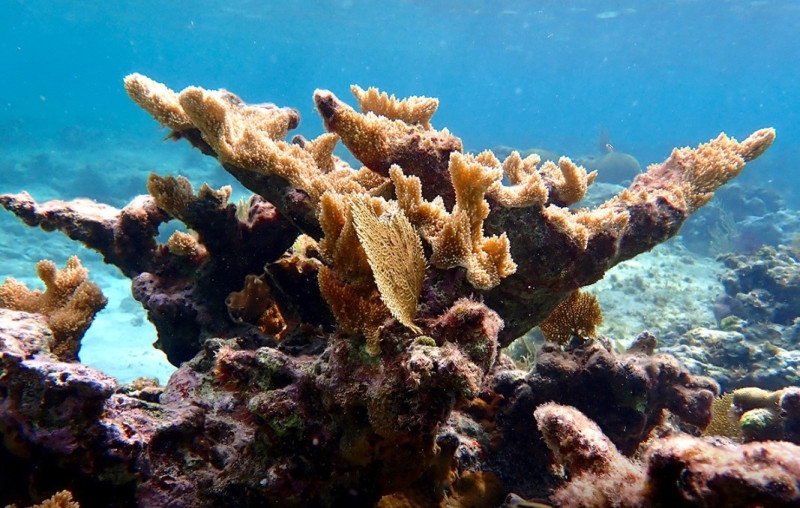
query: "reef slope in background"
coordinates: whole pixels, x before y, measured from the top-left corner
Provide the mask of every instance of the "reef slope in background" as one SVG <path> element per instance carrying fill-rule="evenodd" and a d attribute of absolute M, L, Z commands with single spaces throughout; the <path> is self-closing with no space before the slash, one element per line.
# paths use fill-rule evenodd
<path fill-rule="evenodd" d="M 546 345 L 529 374 L 519 370 L 498 349 L 539 323 L 576 288 L 598 281 L 609 268 L 675 235 L 685 220 L 774 142 L 773 129 L 759 130 L 740 143 L 724 135 L 695 149 L 675 149 L 666 160 L 635 178 L 630 187 L 594 209 L 574 209 L 596 176 L 564 158 L 555 163 L 513 153 L 501 163 L 491 152 L 465 155 L 459 138 L 430 126 L 438 101 L 417 96 L 401 101 L 372 89 L 353 88 L 361 113 L 326 91 L 316 90 L 313 99 L 329 133 L 314 140 L 284 140 L 301 119 L 294 109 L 248 104 L 229 92 L 190 87 L 178 93 L 141 75 L 130 75 L 124 83 L 131 98 L 170 130 L 170 138 L 188 140 L 255 193 L 246 203 L 229 204 L 230 188 L 194 190 L 185 178 L 150 175 L 148 191 L 120 209 L 82 199 L 38 203 L 27 193 L 0 195 L 0 203 L 29 225 L 60 231 L 94 249 L 133 280 L 133 293 L 159 331 L 157 345 L 179 369 L 164 388 L 141 383 L 121 387 L 111 378 L 80 364 L 61 361 L 51 353 L 47 324 L 36 314 L 2 310 L 2 417 L 4 475 L 14 485 L 0 501 L 32 501 L 66 488 L 85 506 L 192 506 L 286 504 L 406 504 L 497 505 L 509 491 L 543 498 L 561 479 L 550 471 L 549 455 L 536 432 L 533 409 L 549 400 L 571 405 L 589 415 L 623 454 L 630 454 L 654 432 L 701 431 L 712 420 L 711 405 L 720 388 L 712 379 L 689 375 L 670 355 L 653 355 L 652 337 L 643 335 L 632 352 L 616 356 L 608 345 L 585 337 L 565 349 Z M 797 486 L 769 492 L 794 465 L 775 462 L 775 480 L 767 486 L 744 482 L 758 500 L 797 499 Z M 187 227 L 162 244 L 156 241 L 159 225 L 176 218 Z M 332 154 L 339 139 L 364 166 L 358 170 Z M 673 491 L 673 498 L 706 500 L 720 493 L 710 484 L 703 492 Z M 796 450 L 782 443 L 781 460 Z M 543 411 L 537 411 L 540 430 L 547 426 Z"/>

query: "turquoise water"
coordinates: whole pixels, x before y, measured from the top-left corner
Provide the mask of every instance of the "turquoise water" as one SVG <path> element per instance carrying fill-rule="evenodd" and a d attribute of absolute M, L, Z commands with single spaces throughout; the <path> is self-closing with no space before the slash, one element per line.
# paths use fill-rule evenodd
<path fill-rule="evenodd" d="M 768 157 L 786 166 L 796 159 L 800 142 L 799 71 L 800 3 L 789 1 L 666 1 L 660 2 L 465 1 L 371 2 L 367 1 L 267 2 L 82 2 L 5 0 L 0 7 L 0 57 L 8 74 L 0 83 L 0 125 L 11 125 L 31 136 L 76 127 L 100 131 L 116 139 L 142 138 L 155 141 L 153 122 L 126 99 L 120 79 L 129 72 L 140 72 L 178 89 L 191 84 L 230 89 L 249 101 L 266 101 L 296 107 L 304 114 L 303 134 L 321 132 L 310 98 L 314 88 L 327 88 L 347 98 L 349 85 L 376 86 L 399 95 L 430 95 L 442 99 L 435 125 L 450 127 L 473 149 L 497 145 L 538 146 L 577 154 L 592 151 L 599 126 L 607 127 L 617 147 L 645 161 L 660 160 L 672 145 L 701 142 L 723 130 L 740 137 L 761 126 L 774 125 L 781 139 Z"/>
<path fill-rule="evenodd" d="M 791 1 L 494 1 L 298 1 L 160 2 L 151 1 L 88 2 L 3 0 L 0 4 L 0 60 L 5 70 L 0 86 L 0 192 L 30 191 L 39 199 L 85 196 L 120 206 L 143 189 L 148 171 L 183 173 L 197 183 L 234 184 L 233 179 L 183 144 L 161 143 L 164 132 L 125 96 L 121 78 L 138 71 L 177 90 L 190 85 L 229 89 L 246 100 L 295 107 L 304 116 L 298 132 L 310 138 L 323 131 L 310 99 L 315 88 L 327 88 L 353 104 L 348 85 L 375 86 L 398 95 L 438 96 L 441 104 L 432 124 L 448 128 L 463 139 L 467 150 L 476 151 L 501 145 L 523 148 L 538 147 L 573 156 L 598 154 L 598 134 L 605 131 L 615 150 L 633 154 L 643 165 L 664 160 L 673 146 L 696 145 L 724 131 L 741 139 L 759 127 L 775 126 L 779 141 L 741 180 L 778 190 L 793 209 L 800 183 L 800 44 L 800 3 Z M 0 232 L 6 240 L 0 263 L 0 274 L 32 280 L 33 262 L 47 255 L 61 264 L 77 247 L 55 235 L 24 231 L 8 213 L 0 214 Z M 88 252 L 80 254 L 95 270 L 115 276 Z M 140 329 L 145 342 L 152 340 L 152 330 Z"/>

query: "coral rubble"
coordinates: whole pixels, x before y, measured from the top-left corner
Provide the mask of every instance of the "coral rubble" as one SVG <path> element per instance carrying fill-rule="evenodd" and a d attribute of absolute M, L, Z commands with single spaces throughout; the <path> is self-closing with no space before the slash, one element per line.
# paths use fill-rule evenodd
<path fill-rule="evenodd" d="M 693 373 L 712 376 L 723 386 L 724 391 L 751 386 L 772 390 L 800 383 L 800 352 L 797 347 L 800 342 L 800 267 L 796 260 L 797 255 L 788 246 L 763 247 L 753 254 L 725 254 L 718 257 L 726 268 L 720 277 L 725 293 L 717 298 L 712 307 L 720 329 L 696 327 L 672 338 L 665 350 L 681 356 L 686 365 Z"/>
<path fill-rule="evenodd" d="M 632 478 L 646 477 L 625 459 L 645 440 L 671 428 L 697 433 L 709 424 L 717 383 L 688 373 L 672 356 L 653 354 L 655 338 L 645 333 L 630 352 L 617 355 L 603 338 L 588 339 L 600 317 L 595 305 L 585 304 L 586 321 L 569 328 L 569 345 L 546 344 L 529 373 L 519 371 L 499 349 L 546 318 L 569 295 L 601 278 L 606 270 L 676 234 L 683 222 L 772 143 L 775 131 L 763 128 L 740 143 L 724 135 L 695 149 L 683 148 L 636 178 L 628 189 L 594 209 L 572 209 L 596 177 L 565 157 L 554 163 L 514 152 L 501 162 L 490 152 L 465 154 L 459 138 L 430 124 L 439 101 L 420 97 L 400 100 L 372 89 L 353 88 L 360 113 L 324 89 L 313 94 L 327 133 L 313 140 L 285 138 L 301 121 L 297 110 L 266 104 L 248 105 L 230 92 L 190 87 L 178 93 L 138 73 L 124 79 L 129 96 L 171 132 L 213 158 L 255 195 L 238 206 L 229 202 L 231 189 L 194 188 L 184 177 L 150 175 L 147 191 L 121 210 L 83 200 L 38 203 L 27 193 L 0 195 L 0 203 L 30 225 L 60 231 L 96 250 L 133 280 L 133 293 L 156 326 L 159 346 L 179 368 L 162 390 L 144 383 L 121 387 L 100 372 L 47 355 L 46 333 L 27 330 L 13 311 L 0 312 L 0 374 L 2 456 L 30 491 L 0 492 L 0 501 L 39 500 L 65 488 L 81 501 L 157 506 L 399 504 L 493 506 L 509 491 L 540 496 L 561 480 L 550 473 L 542 443 L 534 438 L 533 409 L 549 401 L 577 406 L 596 422 L 593 439 L 619 451 L 615 456 L 597 457 L 592 470 L 616 469 Z M 161 245 L 156 239 L 159 225 L 175 218 L 186 227 Z M 357 170 L 332 153 L 339 139 L 364 166 Z M 546 440 L 555 429 L 539 421 Z"/>
<path fill-rule="evenodd" d="M 727 294 L 723 302 L 728 304 L 727 312 L 718 313 L 719 320 L 732 315 L 751 322 L 768 322 L 786 326 L 791 325 L 800 315 L 800 268 L 798 268 L 797 253 L 786 247 L 773 248 L 763 247 L 751 255 L 728 254 L 719 257 L 728 270 L 720 278 Z"/>

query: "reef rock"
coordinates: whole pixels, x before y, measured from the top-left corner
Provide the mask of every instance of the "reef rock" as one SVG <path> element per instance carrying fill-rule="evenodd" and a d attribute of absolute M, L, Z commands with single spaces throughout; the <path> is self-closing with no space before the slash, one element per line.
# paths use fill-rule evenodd
<path fill-rule="evenodd" d="M 726 294 L 719 296 L 712 306 L 719 325 L 719 330 L 699 327 L 665 337 L 666 346 L 663 350 L 679 356 L 692 373 L 714 377 L 728 391 L 737 388 L 751 386 L 774 390 L 800 382 L 800 353 L 798 347 L 800 336 L 797 332 L 800 321 L 800 270 L 790 247 L 780 246 L 778 248 L 766 247 L 751 255 L 724 254 L 719 258 L 727 269 L 720 277 Z"/>
<path fill-rule="evenodd" d="M 538 407 L 535 412 L 537 424 L 558 461 L 569 473 L 569 480 L 555 490 L 551 499 L 559 507 L 594 507 L 615 506 L 624 507 L 657 506 L 793 506 L 800 503 L 800 446 L 784 442 L 751 443 L 740 445 L 718 438 L 698 438 L 684 434 L 668 436 L 648 443 L 644 448 L 642 464 L 626 459 L 603 434 L 597 425 L 573 407 L 549 403 Z"/>

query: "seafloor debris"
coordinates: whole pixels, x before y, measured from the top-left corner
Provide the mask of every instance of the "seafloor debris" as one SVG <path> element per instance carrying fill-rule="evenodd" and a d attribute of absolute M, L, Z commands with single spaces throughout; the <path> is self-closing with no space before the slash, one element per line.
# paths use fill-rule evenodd
<path fill-rule="evenodd" d="M 156 403 L 151 389 L 145 398 L 94 370 L 45 355 L 40 338 L 27 342 L 24 323 L 36 316 L 0 312 L 0 384 L 3 475 L 14 488 L 0 494 L 2 502 L 37 501 L 63 488 L 92 503 L 155 506 L 392 504 L 495 506 L 508 491 L 542 498 L 560 479 L 548 472 L 548 457 L 535 434 L 532 411 L 547 399 L 574 405 L 588 413 L 624 454 L 633 453 L 642 441 L 671 428 L 698 431 L 708 425 L 717 384 L 691 375 L 669 355 L 651 355 L 652 345 L 618 356 L 601 340 L 574 339 L 566 350 L 551 344 L 542 350 L 531 373 L 518 371 L 499 348 L 542 321 L 570 293 L 601 278 L 606 270 L 676 234 L 684 220 L 772 143 L 774 130 L 761 129 L 740 143 L 723 135 L 695 149 L 676 149 L 665 162 L 638 176 L 627 190 L 594 209 L 568 209 L 582 198 L 595 176 L 564 157 L 555 163 L 513 153 L 501 163 L 491 152 L 464 154 L 458 137 L 430 125 L 437 101 L 418 97 L 400 101 L 374 90 L 353 89 L 363 112 L 358 112 L 327 91 L 316 91 L 313 99 L 329 133 L 314 140 L 284 140 L 300 119 L 296 109 L 247 104 L 231 93 L 191 87 L 177 93 L 139 74 L 124 80 L 130 97 L 180 138 L 212 157 L 256 195 L 240 206 L 228 202 L 230 189 L 193 188 L 186 179 L 150 175 L 147 191 L 121 210 L 83 200 L 37 203 L 27 193 L 0 196 L 0 203 L 30 225 L 57 229 L 95 249 L 133 280 L 133 293 L 158 329 L 158 346 L 179 366 Z M 161 245 L 156 240 L 158 225 L 175 217 L 189 229 Z M 364 166 L 358 170 L 332 154 L 339 139 Z M 518 465 L 531 465 L 527 478 Z"/>
<path fill-rule="evenodd" d="M 800 264 L 796 261 L 797 253 L 787 246 L 763 247 L 751 254 L 726 254 L 718 257 L 726 268 L 720 278 L 726 293 L 717 298 L 712 307 L 720 329 L 696 327 L 682 333 L 673 333 L 667 339 L 668 346 L 662 350 L 679 356 L 692 373 L 714 377 L 726 392 L 738 388 L 752 386 L 773 390 L 800 383 L 800 306 Z"/>

